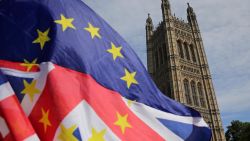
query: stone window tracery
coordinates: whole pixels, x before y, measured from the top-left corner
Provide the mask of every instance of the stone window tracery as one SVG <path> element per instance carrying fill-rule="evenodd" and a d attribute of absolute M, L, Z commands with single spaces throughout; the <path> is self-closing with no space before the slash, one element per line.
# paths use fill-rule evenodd
<path fill-rule="evenodd" d="M 185 93 L 186 103 L 190 105 L 192 105 L 192 102 L 190 94 L 189 83 L 187 79 L 185 79 L 184 82 L 184 87 Z"/>
<path fill-rule="evenodd" d="M 193 45 L 191 43 L 190 47 L 192 59 L 193 62 L 197 62 L 196 57 L 195 49 Z"/>
<path fill-rule="evenodd" d="M 198 83 L 197 86 L 198 91 L 200 99 L 201 106 L 205 108 L 206 107 L 204 93 L 203 92 L 201 83 Z"/>
<path fill-rule="evenodd" d="M 179 54 L 181 58 L 184 58 L 184 55 L 181 41 L 179 39 L 177 42 L 177 46 Z"/>
<path fill-rule="evenodd" d="M 184 48 L 187 61 L 188 60 L 190 60 L 189 48 L 187 44 L 188 43 L 184 43 Z"/>
<path fill-rule="evenodd" d="M 198 96 L 196 90 L 196 86 L 194 81 L 192 81 L 191 84 L 191 90 L 194 103 L 195 106 L 199 106 L 199 102 L 197 101 L 199 101 Z"/>

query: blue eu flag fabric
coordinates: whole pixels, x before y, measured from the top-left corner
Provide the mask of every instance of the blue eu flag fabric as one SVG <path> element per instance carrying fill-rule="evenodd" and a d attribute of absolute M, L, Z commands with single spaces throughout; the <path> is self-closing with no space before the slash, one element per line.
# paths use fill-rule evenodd
<path fill-rule="evenodd" d="M 209 128 L 205 123 L 198 112 L 167 97 L 162 94 L 153 82 L 140 60 L 126 41 L 111 27 L 107 23 L 82 1 L 78 0 L 0 0 L 0 60 L 4 60 L 12 62 L 39 64 L 44 62 L 48 62 L 86 74 L 91 75 L 99 84 L 108 89 L 120 93 L 122 97 L 168 114 L 175 115 L 182 118 L 178 121 L 156 116 L 156 120 L 182 140 L 197 141 L 203 141 L 210 140 L 211 132 Z M 34 66 L 27 66 L 29 70 Z"/>

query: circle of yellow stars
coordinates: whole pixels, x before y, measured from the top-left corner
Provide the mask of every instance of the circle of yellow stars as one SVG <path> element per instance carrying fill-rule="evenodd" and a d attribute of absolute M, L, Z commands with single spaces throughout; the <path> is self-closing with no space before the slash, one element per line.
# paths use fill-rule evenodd
<path fill-rule="evenodd" d="M 21 94 L 28 95 L 31 101 L 32 103 L 36 94 L 37 95 L 38 95 L 42 92 L 36 87 L 37 81 L 38 80 L 34 80 L 33 79 L 31 83 L 29 83 L 25 80 L 23 80 L 24 88 L 21 92 Z M 32 44 L 38 44 L 41 50 L 43 50 L 47 43 L 51 40 L 49 36 L 50 28 L 45 29 L 47 30 L 43 30 L 37 29 L 37 38 L 33 40 Z M 54 21 L 54 23 L 60 25 L 62 31 L 64 32 L 70 29 L 75 30 L 76 30 L 76 28 L 73 22 L 74 22 L 74 18 L 68 17 L 62 14 L 61 14 L 59 19 Z M 77 141 L 77 139 L 73 134 L 77 127 L 76 125 L 70 126 L 72 127 L 67 128 L 63 125 L 60 126 L 61 132 L 58 137 L 58 139 L 63 140 Z M 117 119 L 114 123 L 114 125 L 119 127 L 121 131 L 122 134 L 125 134 L 127 128 L 132 128 L 132 126 L 128 121 L 128 114 L 122 115 L 118 112 L 116 114 Z M 137 80 L 135 79 L 137 72 L 135 71 L 129 71 L 129 70 L 125 68 L 124 71 L 124 75 L 120 79 L 124 81 L 125 82 L 128 89 L 133 85 L 137 85 L 139 84 Z M 112 41 L 110 44 L 110 48 L 106 50 L 107 52 L 111 54 L 113 60 L 115 61 L 119 58 L 123 60 L 124 56 L 122 53 L 122 46 L 114 44 Z M 45 134 L 47 131 L 48 127 L 51 127 L 52 125 L 49 118 L 50 110 L 46 110 L 43 108 L 41 108 L 41 117 L 38 122 L 42 124 L 43 124 Z M 89 22 L 88 21 L 88 26 L 82 29 L 88 32 L 91 37 L 91 39 L 95 39 L 96 38 L 101 39 L 102 37 L 100 33 L 100 28 L 96 26 Z M 106 132 L 106 128 L 100 131 L 98 131 L 94 128 L 92 128 L 92 136 L 87 140 L 90 141 L 104 141 L 104 136 Z M 30 71 L 35 67 L 39 67 L 39 64 L 37 64 L 37 58 L 31 61 L 24 59 L 24 63 L 19 64 L 22 65 L 20 66 L 26 67 L 26 71 Z M 128 106 L 130 107 L 132 103 L 132 101 L 128 101 Z"/>
<path fill-rule="evenodd" d="M 59 21 L 57 20 L 53 21 L 57 24 L 61 25 L 62 30 L 63 32 L 70 28 L 72 29 L 76 29 L 76 28 L 73 23 L 74 19 L 75 18 L 69 18 L 62 14 L 61 13 Z M 48 36 L 50 29 L 49 27 L 48 29 L 43 32 L 38 29 L 37 28 L 38 37 L 32 42 L 40 45 L 42 51 L 46 43 L 50 41 L 50 37 Z M 126 82 L 128 89 L 133 84 L 139 84 L 135 78 L 136 74 L 136 72 L 131 72 L 126 69 L 124 69 L 125 75 L 120 79 Z M 121 53 L 122 47 L 123 46 L 116 46 L 112 41 L 111 43 L 111 47 L 106 51 L 111 54 L 114 61 L 116 61 L 117 58 L 124 58 L 123 54 Z M 100 28 L 95 26 L 89 22 L 87 27 L 84 28 L 90 35 L 92 39 L 97 38 L 101 39 L 100 30 Z M 29 60 L 24 59 L 24 63 L 21 64 L 21 66 L 23 66 L 27 68 L 27 71 L 29 71 L 35 66 L 40 66 L 36 63 L 37 61 L 37 59 L 35 59 L 31 62 L 27 61 Z"/>

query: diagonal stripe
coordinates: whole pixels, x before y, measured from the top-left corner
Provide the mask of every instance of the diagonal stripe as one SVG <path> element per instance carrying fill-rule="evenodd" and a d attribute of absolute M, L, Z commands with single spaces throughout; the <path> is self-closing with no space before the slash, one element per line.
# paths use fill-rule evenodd
<path fill-rule="evenodd" d="M 19 77 L 32 78 L 37 78 L 38 77 L 40 73 L 38 72 L 25 72 L 13 69 L 7 68 L 1 68 L 0 66 L 0 70 L 1 70 L 3 74 L 13 76 Z"/>
<path fill-rule="evenodd" d="M 40 66 L 41 70 L 38 75 L 34 78 L 35 80 L 36 78 L 37 82 L 36 88 L 40 90 L 40 91 L 42 94 L 43 89 L 44 89 L 47 78 L 48 73 L 54 69 L 54 67 L 52 63 L 42 63 Z M 41 94 L 37 94 L 36 96 L 35 94 L 33 101 L 30 101 L 30 99 L 28 95 L 25 96 L 22 101 L 21 105 L 25 112 L 27 116 L 29 116 L 33 108 L 41 95 Z"/>
<path fill-rule="evenodd" d="M 3 139 L 6 135 L 7 137 L 7 135 L 9 132 L 9 130 L 6 123 L 4 119 L 0 116 L 0 133 L 2 136 Z"/>
<path fill-rule="evenodd" d="M 108 90 L 109 89 L 98 88 L 96 92 L 91 94 L 92 98 L 91 96 L 88 102 L 93 108 L 96 112 L 104 121 L 113 131 L 122 140 L 136 140 L 151 141 L 153 137 L 153 139 L 159 141 L 164 139 L 157 133 L 148 126 L 132 112 L 130 110 L 122 99 L 120 94 L 116 92 Z M 131 124 L 132 128 L 127 128 L 125 134 L 122 134 L 120 127 L 115 125 L 115 121 L 117 121 L 117 117 L 116 114 L 117 112 L 121 114 L 123 116 L 127 114 L 128 114 L 128 122 Z M 95 86 L 91 86 L 89 87 L 93 87 Z"/>
<path fill-rule="evenodd" d="M 77 126 L 80 130 L 80 134 L 83 141 L 87 141 L 92 135 L 92 130 L 93 128 L 98 131 L 105 130 L 106 130 L 104 137 L 106 141 L 119 141 L 119 139 L 112 131 L 98 116 L 89 104 L 85 103 L 87 102 L 83 100 L 83 101 L 74 108 L 63 120 L 61 124 L 62 124 L 66 127 L 70 127 L 73 125 L 77 125 Z M 58 128 L 55 136 L 53 140 L 57 140 L 57 138 L 60 133 L 60 128 Z"/>
<path fill-rule="evenodd" d="M 60 67 L 55 65 L 55 69 L 50 72 L 48 76 L 47 82 L 43 93 L 34 108 L 30 116 L 31 121 L 39 136 L 43 140 L 52 140 L 56 131 L 59 125 L 66 115 L 72 110 L 84 99 L 87 101 L 97 114 L 121 140 L 134 140 L 134 139 L 147 141 L 153 138 L 156 140 L 162 140 L 164 139 L 160 136 L 148 126 L 140 120 L 137 116 L 132 113 L 123 101 L 119 93 L 109 90 L 99 85 L 91 76 L 68 69 Z M 132 127 L 126 130 L 125 134 L 123 135 L 120 128 L 114 124 L 117 119 L 116 114 L 118 112 L 122 115 L 128 114 L 128 120 Z M 50 111 L 50 115 L 49 118 L 52 125 L 51 127 L 48 127 L 46 134 L 43 128 L 43 124 L 39 123 L 38 121 L 41 116 L 41 109 L 43 108 Z"/>
<path fill-rule="evenodd" d="M 204 118 L 197 117 L 183 116 L 175 115 L 171 113 L 163 112 L 154 108 L 153 108 L 141 103 L 134 102 L 134 103 L 131 107 L 132 110 L 135 111 L 140 111 L 142 109 L 145 111 L 143 112 L 151 113 L 152 113 L 152 114 L 155 119 L 158 118 L 166 119 L 178 122 L 189 124 L 194 124 L 195 126 L 202 127 L 208 127 L 208 126 L 204 120 L 202 119 Z"/>
<path fill-rule="evenodd" d="M 0 60 L 0 67 L 2 68 L 6 68 L 13 69 L 21 71 L 27 71 L 27 67 L 23 66 L 21 66 L 21 63 L 18 63 L 4 60 Z M 35 66 L 29 71 L 31 72 L 35 72 L 39 71 L 39 67 Z"/>
<path fill-rule="evenodd" d="M 137 102 L 132 102 L 134 103 L 129 106 L 130 108 L 133 112 L 135 114 L 149 126 L 153 129 L 159 134 L 162 136 L 162 137 L 171 139 L 171 141 L 184 141 L 179 136 L 175 135 L 172 131 L 167 128 L 162 124 L 158 121 L 152 112 L 148 110 L 148 106 L 145 105 Z M 124 97 L 124 101 L 128 101 L 125 99 Z"/>
<path fill-rule="evenodd" d="M 192 124 L 188 124 L 174 121 L 170 120 L 162 119 L 158 119 L 158 120 L 177 135 L 183 139 L 183 140 L 188 141 L 192 141 L 197 140 L 202 141 L 207 139 L 211 137 L 210 129 L 206 127 L 198 127 Z M 204 134 L 201 134 L 202 133 Z"/>
<path fill-rule="evenodd" d="M 52 129 L 46 134 L 46 140 L 52 139 L 55 132 L 59 124 L 63 119 L 78 103 L 82 99 L 86 99 L 90 105 L 94 107 L 94 109 L 98 114 L 113 131 L 122 139 L 143 138 L 141 139 L 156 137 L 162 139 L 158 134 L 145 124 L 130 111 L 122 100 L 121 96 L 117 93 L 104 88 L 95 82 L 89 75 L 85 75 L 68 69 L 62 68 L 57 66 L 55 71 L 53 71 L 49 74 L 47 82 L 46 87 L 43 93 L 32 111 L 30 118 L 36 130 L 40 136 L 44 134 L 43 125 L 39 123 L 37 118 L 41 117 L 41 108 L 50 109 L 50 114 L 55 116 L 51 116 L 57 119 L 51 119 L 53 126 L 48 129 Z M 114 125 L 114 123 L 117 119 L 116 114 L 118 112 L 122 115 L 128 114 L 128 121 L 134 124 L 132 129 L 129 128 L 126 132 L 126 137 L 122 134 L 119 127 Z M 52 69 L 48 69 L 51 64 L 45 63 L 41 67 L 41 72 L 46 72 L 46 70 L 54 70 Z M 46 73 L 43 75 L 37 75 L 38 82 L 43 79 L 42 85 L 44 84 L 46 79 Z M 29 104 L 25 104 L 28 106 L 22 106 L 26 109 L 30 109 L 30 112 L 33 106 L 29 106 Z M 16 72 L 12 71 L 12 75 L 20 76 L 20 72 Z M 66 109 L 64 103 L 68 103 Z M 139 136 L 140 133 L 148 133 Z M 72 104 L 69 100 L 75 101 Z M 88 84 L 88 86 L 83 86 L 83 84 Z M 103 99 L 103 95 L 108 98 Z M 28 112 L 25 113 L 29 116 Z M 81 89 L 78 89 L 80 85 Z M 52 105 L 48 105 L 49 102 Z M 112 118 L 109 116 L 112 115 Z M 25 73 L 21 75 L 25 75 Z M 53 99 L 57 99 L 56 101 Z M 60 83 L 63 82 L 63 84 Z"/>
<path fill-rule="evenodd" d="M 175 141 L 184 140 L 179 137 L 179 134 L 175 134 L 178 132 L 182 132 L 182 129 L 177 127 L 178 126 L 172 126 L 172 128 L 169 128 L 170 127 L 166 125 L 168 124 L 163 124 L 163 120 L 168 120 L 173 122 L 177 122 L 184 125 L 197 126 L 197 128 L 199 127 L 202 129 L 207 129 L 207 131 L 209 130 L 208 126 L 203 119 L 204 118 L 192 117 L 182 116 L 176 115 L 169 113 L 163 112 L 157 109 L 153 108 L 141 103 L 136 102 L 132 102 L 134 103 L 129 106 L 132 111 L 146 123 L 158 133 L 165 138 L 169 137 L 171 140 Z M 206 132 L 202 132 L 205 133 L 201 135 L 208 137 L 205 135 L 207 135 Z M 128 101 L 125 99 L 124 97 L 124 101 Z M 175 128 L 177 129 L 175 130 L 172 129 Z M 201 129 L 200 132 L 201 133 L 202 133 Z M 162 120 L 158 120 L 161 119 L 163 119 Z M 176 132 L 174 133 L 173 131 L 174 131 Z"/>
<path fill-rule="evenodd" d="M 12 136 L 14 140 L 20 141 L 23 140 L 31 135 L 35 133 L 28 119 L 25 115 L 21 108 L 21 107 L 16 97 L 13 95 L 14 96 L 10 96 L 1 101 L 0 102 L 0 112 L 2 116 L 5 120 L 8 126 Z M 8 134 L 7 136 L 9 136 Z"/>
<path fill-rule="evenodd" d="M 0 101 L 4 100 L 5 99 L 10 96 L 14 95 L 14 93 L 9 83 L 7 83 L 9 82 L 5 83 L 1 85 L 0 86 Z"/>
<path fill-rule="evenodd" d="M 39 72 L 28 72 L 11 69 L 1 68 L 0 66 L 0 68 L 3 73 L 3 74 L 16 77 L 25 78 L 30 78 L 38 80 L 36 87 L 42 92 L 42 91 L 44 88 L 46 82 L 47 76 L 50 71 L 54 69 L 54 67 L 52 63 L 43 63 L 40 65 L 41 71 Z M 33 108 L 40 96 L 40 94 L 36 95 L 35 95 L 34 99 L 31 103 L 29 96 L 27 95 L 25 95 L 21 103 L 21 105 L 24 111 L 27 116 L 29 115 Z M 11 86 L 9 87 L 7 85 L 7 88 L 9 88 L 12 90 Z M 4 89 L 5 91 L 9 89 Z M 0 101 L 1 99 L 1 94 L 0 96 Z M 1 93 L 1 89 L 0 87 L 0 91 Z M 13 85 L 15 85 L 14 83 Z"/>
<path fill-rule="evenodd" d="M 36 134 L 34 134 L 29 137 L 23 140 L 26 141 L 40 141 L 40 140 Z"/>

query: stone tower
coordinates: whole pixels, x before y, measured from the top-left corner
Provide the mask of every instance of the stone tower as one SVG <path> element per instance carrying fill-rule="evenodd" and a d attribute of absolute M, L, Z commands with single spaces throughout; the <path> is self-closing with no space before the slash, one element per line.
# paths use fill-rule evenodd
<path fill-rule="evenodd" d="M 150 15 L 146 21 L 146 30 L 147 52 L 147 64 L 148 70 L 160 90 L 166 95 L 176 100 L 199 111 L 211 128 L 213 136 L 212 141 L 225 141 L 225 138 L 218 106 L 212 82 L 211 76 L 199 27 L 196 15 L 192 7 L 188 3 L 187 14 L 188 23 L 174 16 L 171 12 L 170 4 L 168 0 L 162 0 L 162 6 L 161 4 L 163 20 L 155 29 Z"/>

